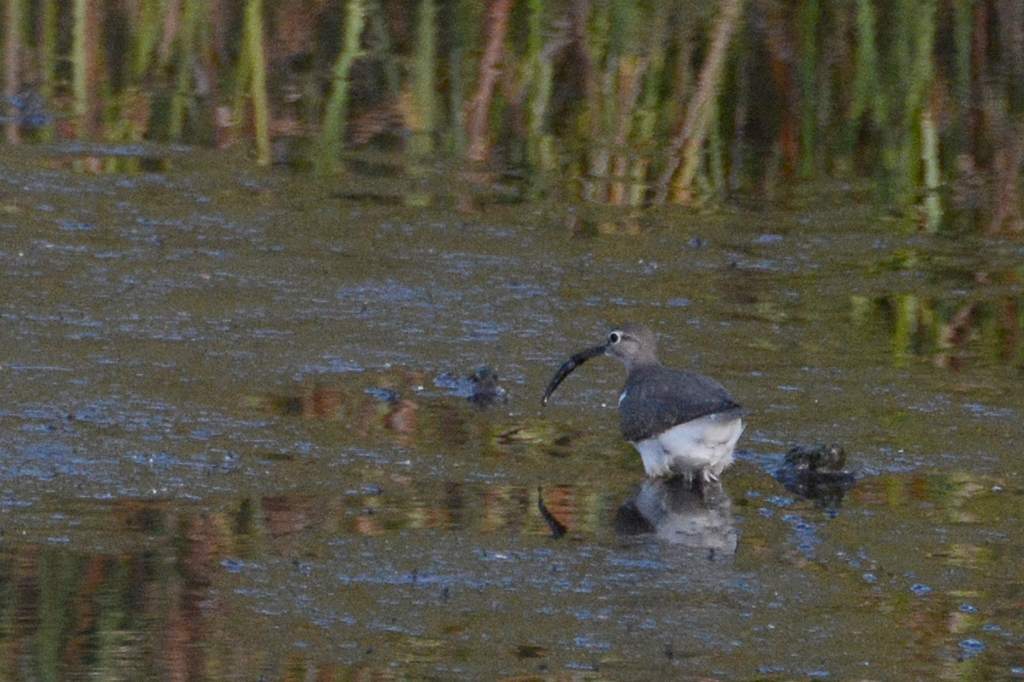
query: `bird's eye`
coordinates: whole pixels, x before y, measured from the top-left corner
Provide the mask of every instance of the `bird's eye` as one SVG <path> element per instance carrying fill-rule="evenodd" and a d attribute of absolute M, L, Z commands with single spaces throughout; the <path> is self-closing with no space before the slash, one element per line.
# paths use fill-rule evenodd
<path fill-rule="evenodd" d="M 609 336 L 609 343 L 616 344 L 620 342 L 622 338 L 620 332 L 611 332 Z"/>

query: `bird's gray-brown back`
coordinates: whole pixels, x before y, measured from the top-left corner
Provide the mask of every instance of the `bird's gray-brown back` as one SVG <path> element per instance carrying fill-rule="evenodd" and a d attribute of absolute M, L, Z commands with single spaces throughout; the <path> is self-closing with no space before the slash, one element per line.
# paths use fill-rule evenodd
<path fill-rule="evenodd" d="M 711 378 L 692 372 L 670 369 L 657 363 L 636 368 L 629 373 L 619 407 L 621 432 L 625 439 L 632 442 L 638 442 L 659 434 L 679 424 L 716 413 L 729 412 L 741 413 L 741 409 L 723 386 Z"/>

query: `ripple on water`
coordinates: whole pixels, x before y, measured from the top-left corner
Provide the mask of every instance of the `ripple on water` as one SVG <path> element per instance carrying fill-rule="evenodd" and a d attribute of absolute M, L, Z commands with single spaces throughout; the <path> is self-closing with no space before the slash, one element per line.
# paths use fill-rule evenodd
<path fill-rule="evenodd" d="M 965 403 L 962 408 L 969 413 L 975 416 L 1001 420 L 1012 419 L 1017 418 L 1017 411 L 1008 407 L 996 407 L 979 403 Z"/>
<path fill-rule="evenodd" d="M 985 651 L 986 647 L 984 643 L 977 639 L 970 638 L 959 641 L 958 645 L 965 657 L 973 657 Z"/>
<path fill-rule="evenodd" d="M 328 374 L 332 375 L 339 374 L 363 372 L 365 368 L 353 360 L 331 355 L 325 355 L 321 357 L 319 362 L 302 365 L 298 371 L 297 376 L 313 374 Z"/>

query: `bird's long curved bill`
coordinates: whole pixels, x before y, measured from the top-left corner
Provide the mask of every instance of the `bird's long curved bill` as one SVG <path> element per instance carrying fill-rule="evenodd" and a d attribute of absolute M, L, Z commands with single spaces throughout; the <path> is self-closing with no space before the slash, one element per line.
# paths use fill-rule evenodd
<path fill-rule="evenodd" d="M 600 345 L 582 351 L 575 354 L 560 367 L 549 383 L 544 393 L 542 400 L 542 405 L 546 405 L 550 397 L 565 378 L 579 366 L 595 356 L 603 355 L 606 351 L 607 345 Z"/>

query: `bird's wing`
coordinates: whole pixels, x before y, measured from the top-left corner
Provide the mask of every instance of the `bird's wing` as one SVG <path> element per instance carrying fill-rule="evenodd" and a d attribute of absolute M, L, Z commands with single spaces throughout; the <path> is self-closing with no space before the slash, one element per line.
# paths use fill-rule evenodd
<path fill-rule="evenodd" d="M 629 441 L 638 442 L 659 434 L 679 424 L 712 414 L 731 411 L 741 412 L 740 407 L 721 384 L 711 378 L 695 373 L 655 366 L 632 373 L 627 382 L 620 405 L 620 426 L 624 438 Z"/>

